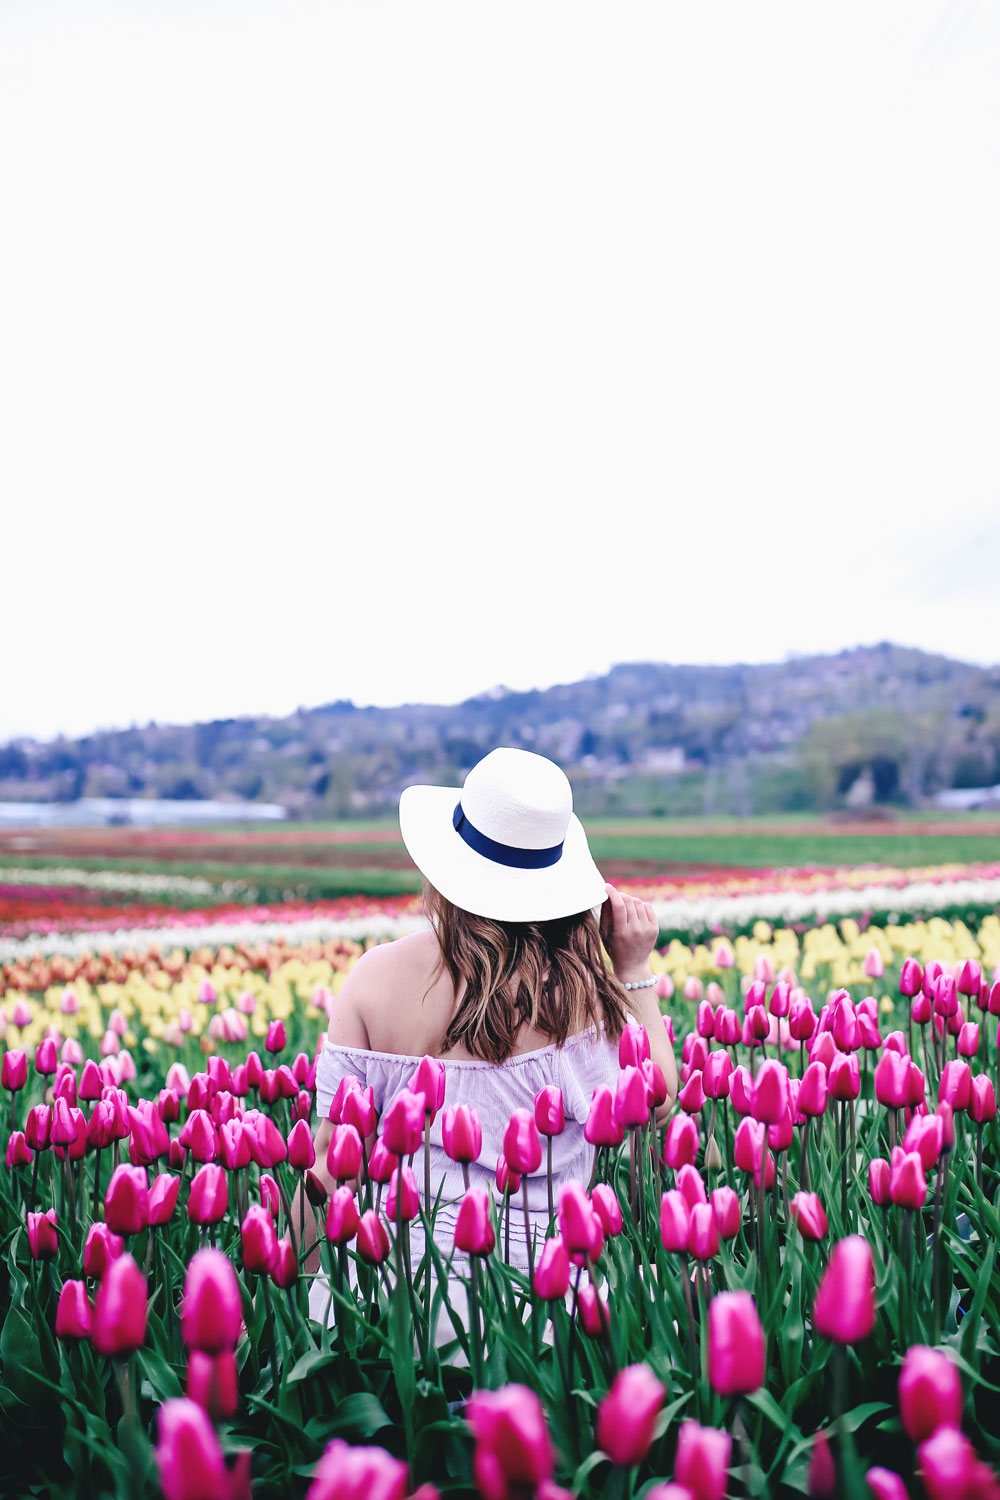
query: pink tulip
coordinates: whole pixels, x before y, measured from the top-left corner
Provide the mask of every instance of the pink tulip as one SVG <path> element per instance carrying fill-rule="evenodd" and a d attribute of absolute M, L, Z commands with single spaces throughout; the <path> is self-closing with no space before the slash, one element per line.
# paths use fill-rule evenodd
<path fill-rule="evenodd" d="M 495 1234 L 490 1213 L 490 1194 L 486 1188 L 470 1188 L 462 1199 L 457 1216 L 454 1233 L 455 1248 L 468 1254 L 482 1256 L 490 1254 L 495 1247 Z"/>
<path fill-rule="evenodd" d="M 22 1131 L 14 1131 L 9 1135 L 5 1156 L 5 1164 L 9 1168 L 29 1165 L 33 1159 L 33 1154 Z"/>
<path fill-rule="evenodd" d="M 577 1304 L 579 1326 L 587 1337 L 595 1338 L 607 1335 L 610 1329 L 610 1311 L 607 1301 L 599 1295 L 591 1283 L 585 1282 L 579 1289 Z"/>
<path fill-rule="evenodd" d="M 626 1468 L 642 1462 L 652 1443 L 656 1421 L 666 1394 L 664 1387 L 644 1362 L 620 1369 L 598 1409 L 597 1424 L 597 1443 L 617 1467 Z"/>
<path fill-rule="evenodd" d="M 289 1165 L 298 1172 L 303 1172 L 313 1166 L 316 1160 L 314 1143 L 312 1134 L 306 1121 L 300 1120 L 293 1126 L 288 1138 L 288 1157 Z"/>
<path fill-rule="evenodd" d="M 690 1115 L 673 1115 L 668 1124 L 665 1138 L 664 1159 L 667 1165 L 675 1170 L 686 1164 L 695 1162 L 699 1145 L 699 1136 L 697 1124 Z"/>
<path fill-rule="evenodd" d="M 105 1223 L 115 1234 L 130 1235 L 139 1233 L 148 1225 L 148 1197 L 147 1174 L 145 1168 L 122 1163 L 116 1168 L 108 1184 L 105 1196 Z"/>
<path fill-rule="evenodd" d="M 690 1236 L 691 1224 L 691 1210 L 683 1194 L 676 1188 L 663 1193 L 661 1200 L 660 1219 L 661 1238 L 665 1249 L 669 1252 L 686 1252 Z"/>
<path fill-rule="evenodd" d="M 803 1239 L 815 1242 L 821 1241 L 828 1233 L 828 1219 L 817 1193 L 800 1191 L 793 1196 L 790 1205 L 790 1213 Z"/>
<path fill-rule="evenodd" d="M 677 1101 L 683 1111 L 691 1115 L 699 1114 L 704 1105 L 706 1096 L 703 1079 L 703 1073 L 695 1070 L 678 1093 Z"/>
<path fill-rule="evenodd" d="M 406 1463 L 392 1457 L 382 1448 L 350 1445 L 341 1439 L 333 1439 L 327 1446 L 314 1471 L 312 1483 L 305 1500 L 370 1500 L 402 1500 L 408 1488 Z M 420 1500 L 420 1491 L 416 1491 L 411 1500 Z"/>
<path fill-rule="evenodd" d="M 741 1215 L 739 1199 L 735 1191 L 727 1186 L 720 1186 L 713 1190 L 710 1197 L 711 1206 L 720 1238 L 727 1240 L 734 1238 L 738 1234 L 741 1223 Z"/>
<path fill-rule="evenodd" d="M 685 1165 L 679 1169 L 676 1175 L 676 1185 L 686 1199 L 688 1206 L 692 1209 L 699 1204 L 704 1204 L 708 1201 L 704 1182 L 697 1168 L 692 1165 Z"/>
<path fill-rule="evenodd" d="M 505 1195 L 513 1195 L 520 1191 L 521 1183 L 521 1176 L 510 1169 L 505 1159 L 502 1155 L 497 1161 L 495 1178 L 498 1191 Z"/>
<path fill-rule="evenodd" d="M 974 1056 L 978 1053 L 980 1037 L 980 1027 L 978 1022 L 964 1022 L 959 1032 L 957 1042 L 957 1050 L 959 1055 L 966 1058 Z"/>
<path fill-rule="evenodd" d="M 357 1235 L 360 1222 L 360 1218 L 354 1194 L 349 1187 L 341 1185 L 330 1194 L 326 1211 L 326 1234 L 331 1243 L 339 1245 L 346 1244 Z"/>
<path fill-rule="evenodd" d="M 860 1092 L 860 1069 L 857 1054 L 853 1052 L 849 1054 L 838 1052 L 834 1057 L 829 1067 L 827 1081 L 829 1096 L 839 1101 L 847 1101 L 857 1099 Z"/>
<path fill-rule="evenodd" d="M 918 1448 L 919 1473 L 929 1500 L 978 1500 L 979 1491 L 972 1488 L 978 1465 L 972 1444 L 956 1426 L 941 1425 Z"/>
<path fill-rule="evenodd" d="M 691 1226 L 688 1251 L 699 1261 L 706 1261 L 719 1253 L 719 1234 L 711 1204 L 697 1203 L 691 1208 Z"/>
<path fill-rule="evenodd" d="M 368 1176 L 373 1183 L 386 1184 L 390 1181 L 393 1172 L 398 1164 L 399 1158 L 387 1149 L 381 1137 L 376 1140 L 368 1162 Z"/>
<path fill-rule="evenodd" d="M 203 1225 L 221 1222 L 228 1208 L 228 1184 L 224 1169 L 216 1164 L 207 1164 L 200 1169 L 191 1181 L 186 1212 L 190 1221 Z"/>
<path fill-rule="evenodd" d="M 963 1407 L 961 1383 L 957 1368 L 943 1351 L 920 1345 L 912 1345 L 905 1354 L 898 1384 L 900 1410 L 903 1426 L 912 1441 L 919 1445 L 942 1425 L 960 1427 Z"/>
<path fill-rule="evenodd" d="M 84 1339 L 90 1337 L 92 1329 L 92 1310 L 84 1281 L 78 1280 L 66 1280 L 62 1287 L 57 1308 L 55 1328 L 56 1336 L 61 1339 Z"/>
<path fill-rule="evenodd" d="M 124 1243 L 122 1238 L 110 1230 L 106 1223 L 96 1222 L 89 1228 L 84 1249 L 84 1276 L 101 1279 L 109 1263 L 122 1254 Z"/>
<path fill-rule="evenodd" d="M 478 1160 L 482 1147 L 482 1129 L 478 1113 L 468 1105 L 461 1104 L 445 1108 L 442 1118 L 442 1138 L 445 1151 L 451 1160 L 468 1163 Z"/>
<path fill-rule="evenodd" d="M 438 1059 L 425 1055 L 420 1061 L 417 1068 L 409 1081 L 408 1087 L 413 1094 L 422 1097 L 424 1113 L 433 1118 L 444 1103 L 446 1084 L 446 1071 L 443 1064 Z"/>
<path fill-rule="evenodd" d="M 908 1500 L 906 1488 L 900 1476 L 892 1471 L 880 1466 L 876 1466 L 867 1470 L 865 1477 L 867 1487 L 874 1500 Z"/>
<path fill-rule="evenodd" d="M 212 1354 L 196 1349 L 189 1351 L 186 1388 L 187 1396 L 205 1410 L 213 1421 L 217 1422 L 235 1415 L 238 1405 L 238 1377 L 234 1352 L 228 1349 Z"/>
<path fill-rule="evenodd" d="M 188 1398 L 170 1398 L 163 1403 L 158 1412 L 158 1442 L 156 1456 L 164 1500 L 229 1500 L 232 1490 L 220 1445 L 210 1418 L 198 1403 Z"/>
<path fill-rule="evenodd" d="M 969 1111 L 970 1116 L 977 1125 L 996 1118 L 997 1108 L 994 1087 L 989 1075 L 979 1074 L 973 1078 L 970 1092 Z"/>
<path fill-rule="evenodd" d="M 875 1324 L 874 1273 L 871 1250 L 866 1240 L 856 1234 L 839 1240 L 835 1245 L 815 1299 L 813 1311 L 815 1328 L 820 1335 L 840 1344 L 853 1344 L 869 1336 Z"/>
<path fill-rule="evenodd" d="M 169 1173 L 163 1173 L 155 1178 L 149 1189 L 148 1198 L 148 1224 L 152 1227 L 161 1226 L 170 1221 L 176 1208 L 181 1178 Z"/>
<path fill-rule="evenodd" d="M 648 1035 L 644 1026 L 636 1022 L 627 1022 L 619 1040 L 619 1066 L 623 1069 L 628 1066 L 639 1067 L 642 1062 L 650 1058 L 650 1045 Z"/>
<path fill-rule="evenodd" d="M 626 1066 L 618 1075 L 615 1096 L 615 1114 L 620 1124 L 626 1129 L 647 1124 L 649 1120 L 649 1101 L 647 1088 L 641 1069 L 636 1066 Z M 705 1098 L 702 1092 L 702 1103 Z"/>
<path fill-rule="evenodd" d="M 910 1059 L 890 1050 L 885 1050 L 874 1070 L 874 1084 L 876 1099 L 885 1106 L 895 1108 L 904 1108 L 908 1101 Z"/>
<path fill-rule="evenodd" d="M 207 1248 L 198 1251 L 189 1262 L 186 1273 L 181 1311 L 182 1336 L 185 1346 L 213 1353 L 226 1349 L 234 1349 L 238 1341 L 242 1324 L 242 1314 L 240 1288 L 230 1258 L 220 1250 Z"/>
<path fill-rule="evenodd" d="M 746 1394 L 756 1390 L 763 1384 L 765 1368 L 764 1334 L 753 1298 L 747 1291 L 716 1293 L 709 1305 L 709 1380 L 714 1390 L 723 1395 Z"/>
<path fill-rule="evenodd" d="M 565 1245 L 560 1236 L 556 1235 L 545 1240 L 535 1273 L 533 1286 L 536 1295 L 543 1301 L 554 1301 L 565 1297 L 569 1284 L 569 1256 Z"/>
<path fill-rule="evenodd" d="M 17 1092 L 24 1088 L 27 1081 L 27 1058 L 25 1052 L 20 1049 L 12 1049 L 4 1053 L 0 1070 L 0 1082 L 3 1088 L 11 1092 Z"/>
<path fill-rule="evenodd" d="M 869 949 L 864 961 L 863 971 L 866 977 L 873 978 L 882 978 L 884 973 L 884 965 L 881 954 L 876 947 Z"/>
<path fill-rule="evenodd" d="M 923 974 L 919 964 L 914 958 L 908 958 L 903 961 L 900 979 L 900 995 L 911 998 L 920 991 L 923 980 Z"/>
<path fill-rule="evenodd" d="M 728 1432 L 701 1426 L 691 1419 L 684 1419 L 678 1438 L 674 1469 L 677 1482 L 693 1500 L 725 1500 L 731 1449 L 731 1439 Z M 654 1492 L 647 1493 L 648 1500 Z"/>
<path fill-rule="evenodd" d="M 425 1118 L 424 1095 L 404 1090 L 396 1096 L 382 1118 L 382 1136 L 386 1149 L 401 1157 L 408 1157 L 414 1154 L 422 1144 Z"/>
<path fill-rule="evenodd" d="M 393 1172 L 388 1189 L 386 1208 L 387 1216 L 391 1222 L 395 1223 L 399 1221 L 410 1222 L 418 1216 L 420 1211 L 420 1198 L 414 1174 L 410 1167 L 403 1165 Z"/>
<path fill-rule="evenodd" d="M 623 1225 L 622 1209 L 614 1189 L 607 1184 L 599 1183 L 593 1187 L 590 1195 L 592 1206 L 606 1236 L 610 1238 L 614 1237 L 622 1231 Z"/>
<path fill-rule="evenodd" d="M 892 1156 L 889 1186 L 890 1198 L 895 1205 L 914 1210 L 922 1207 L 927 1197 L 927 1185 L 924 1167 L 919 1155 L 915 1152 L 907 1152 L 897 1147 Z"/>
<path fill-rule="evenodd" d="M 709 1055 L 702 1073 L 703 1086 L 706 1097 L 716 1100 L 728 1097 L 730 1090 L 730 1080 L 733 1070 L 733 1064 L 728 1052 L 721 1050 L 714 1050 Z"/>
<path fill-rule="evenodd" d="M 581 1254 L 595 1260 L 603 1249 L 604 1235 L 601 1223 L 582 1185 L 575 1181 L 570 1181 L 561 1188 L 558 1201 L 558 1220 L 561 1237 L 570 1255 Z"/>
<path fill-rule="evenodd" d="M 496 1391 L 474 1390 L 463 1410 L 475 1439 L 473 1474 L 481 1494 L 503 1496 L 532 1492 L 553 1474 L 554 1455 L 541 1401 L 534 1392 L 521 1385 L 509 1384 Z"/>
<path fill-rule="evenodd" d="M 361 1138 L 356 1128 L 348 1123 L 333 1126 L 327 1151 L 326 1164 L 328 1174 L 338 1182 L 352 1180 L 359 1175 L 363 1158 L 363 1147 Z"/>
<path fill-rule="evenodd" d="M 906 1129 L 902 1145 L 904 1152 L 916 1152 L 919 1156 L 925 1171 L 931 1170 L 936 1164 L 940 1156 L 944 1143 L 944 1129 L 942 1117 L 935 1113 L 926 1116 L 914 1115 Z"/>
<path fill-rule="evenodd" d="M 146 1280 L 133 1258 L 126 1253 L 107 1264 L 97 1292 L 93 1314 L 93 1342 L 99 1353 L 106 1355 L 116 1355 L 129 1352 L 141 1346 L 145 1339 L 148 1290 Z"/>
<path fill-rule="evenodd" d="M 588 1143 L 597 1147 L 613 1147 L 619 1145 L 624 1138 L 624 1131 L 615 1114 L 614 1097 L 610 1088 L 605 1085 L 599 1085 L 594 1091 L 590 1108 L 584 1128 L 584 1136 Z"/>
<path fill-rule="evenodd" d="M 503 1153 L 510 1169 L 522 1175 L 536 1171 L 541 1163 L 542 1152 L 539 1135 L 532 1112 L 526 1109 L 518 1109 L 512 1113 L 504 1134 L 503 1143 Z"/>
<path fill-rule="evenodd" d="M 756 1120 L 769 1124 L 775 1124 L 787 1114 L 789 1105 L 788 1074 L 783 1064 L 773 1059 L 767 1059 L 758 1070 L 751 1097 L 751 1112 Z"/>
<path fill-rule="evenodd" d="M 57 1217 L 55 1208 L 51 1208 L 43 1213 L 28 1212 L 27 1217 L 27 1235 L 30 1255 L 35 1261 L 54 1259 L 58 1253 Z"/>
<path fill-rule="evenodd" d="M 733 1071 L 730 1077 L 730 1097 L 736 1110 L 740 1115 L 747 1116 L 751 1111 L 752 1089 L 752 1081 L 748 1068 L 744 1065 L 738 1065 Z"/>
<path fill-rule="evenodd" d="M 275 1284 L 284 1289 L 293 1285 L 297 1278 L 298 1272 L 297 1258 L 289 1236 L 285 1235 L 278 1240 L 276 1260 L 270 1274 Z"/>

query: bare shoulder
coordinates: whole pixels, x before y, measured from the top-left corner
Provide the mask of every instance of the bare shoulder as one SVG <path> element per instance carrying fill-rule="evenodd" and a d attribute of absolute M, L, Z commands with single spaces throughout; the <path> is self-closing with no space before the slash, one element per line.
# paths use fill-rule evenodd
<path fill-rule="evenodd" d="M 356 1044 L 380 1048 L 389 1028 L 398 1028 L 401 1002 L 419 999 L 431 983 L 440 960 L 440 949 L 434 933 L 428 929 L 404 936 L 388 943 L 378 944 L 365 952 L 351 971 L 339 993 L 331 1016 L 330 1035 L 332 1040 L 348 1044 L 343 1032 L 347 1030 L 360 1037 L 362 1031 L 368 1040 Z"/>

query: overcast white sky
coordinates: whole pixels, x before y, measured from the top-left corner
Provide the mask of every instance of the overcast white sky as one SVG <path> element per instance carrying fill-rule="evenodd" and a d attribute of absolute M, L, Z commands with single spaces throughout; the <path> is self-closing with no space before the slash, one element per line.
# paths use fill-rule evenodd
<path fill-rule="evenodd" d="M 451 701 L 494 685 L 541 686 L 631 659 L 765 660 L 887 638 L 984 662 L 1000 660 L 1000 13 L 980 0 L 870 0 L 832 4 L 429 3 L 425 0 L 108 3 L 5 0 L 0 11 L 0 736 L 290 709 L 346 696 L 362 702 Z"/>

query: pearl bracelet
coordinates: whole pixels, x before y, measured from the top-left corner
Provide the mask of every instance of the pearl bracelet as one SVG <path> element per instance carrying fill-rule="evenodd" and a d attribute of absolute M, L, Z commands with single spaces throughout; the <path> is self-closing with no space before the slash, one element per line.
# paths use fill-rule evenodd
<path fill-rule="evenodd" d="M 632 991 L 651 987 L 655 985 L 657 981 L 656 976 L 651 976 L 641 981 L 633 982 L 623 982 L 623 988 L 627 991 Z"/>

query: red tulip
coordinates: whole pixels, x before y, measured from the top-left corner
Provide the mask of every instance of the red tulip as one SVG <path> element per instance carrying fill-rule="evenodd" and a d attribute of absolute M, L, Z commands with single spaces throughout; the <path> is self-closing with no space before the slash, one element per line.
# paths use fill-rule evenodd
<path fill-rule="evenodd" d="M 367 1210 L 360 1218 L 357 1236 L 357 1251 L 360 1258 L 370 1264 L 379 1265 L 389 1256 L 390 1244 L 385 1225 L 375 1210 Z"/>
<path fill-rule="evenodd" d="M 405 1090 L 397 1095 L 382 1118 L 382 1136 L 386 1149 L 401 1157 L 409 1157 L 417 1151 L 422 1143 L 425 1119 L 424 1096 Z"/>
<path fill-rule="evenodd" d="M 444 1103 L 446 1084 L 446 1071 L 442 1062 L 435 1058 L 425 1055 L 420 1061 L 417 1068 L 409 1081 L 408 1087 L 413 1094 L 421 1096 L 423 1100 L 423 1112 L 433 1118 Z"/>
<path fill-rule="evenodd" d="M 442 1118 L 442 1139 L 445 1152 L 452 1161 L 469 1163 L 478 1160 L 482 1147 L 482 1129 L 478 1113 L 469 1105 L 461 1104 L 445 1108 Z"/>
<path fill-rule="evenodd" d="M 193 1348 L 189 1353 L 187 1373 L 187 1396 L 205 1410 L 214 1422 L 233 1416 L 238 1406 L 238 1379 L 234 1351 L 227 1349 L 214 1354 Z"/>
<path fill-rule="evenodd" d="M 277 1241 L 277 1254 L 275 1263 L 271 1270 L 271 1277 L 275 1284 L 285 1290 L 297 1280 L 298 1270 L 297 1259 L 289 1236 L 285 1235 Z"/>
<path fill-rule="evenodd" d="M 158 1412 L 159 1442 L 155 1450 L 164 1500 L 230 1500 L 231 1484 L 218 1439 L 209 1416 L 197 1402 L 186 1398 L 171 1398 L 163 1403 Z"/>
<path fill-rule="evenodd" d="M 556 1235 L 545 1240 L 540 1258 L 535 1271 L 533 1286 L 536 1296 L 545 1301 L 557 1300 L 565 1296 L 569 1285 L 569 1258 L 566 1247 L 560 1236 Z"/>
<path fill-rule="evenodd" d="M 475 1438 L 473 1474 L 481 1494 L 488 1497 L 505 1497 L 513 1493 L 529 1493 L 553 1475 L 554 1455 L 541 1401 L 534 1392 L 521 1385 L 510 1384 L 496 1391 L 474 1390 L 465 1405 L 464 1414 Z"/>
<path fill-rule="evenodd" d="M 834 1342 L 851 1345 L 869 1336 L 875 1324 L 874 1273 L 871 1250 L 866 1240 L 856 1234 L 839 1240 L 835 1245 L 815 1299 L 813 1312 L 816 1332 Z"/>
<path fill-rule="evenodd" d="M 800 1191 L 793 1196 L 790 1205 L 790 1213 L 803 1239 L 817 1242 L 823 1239 L 828 1231 L 828 1219 L 817 1193 Z"/>
<path fill-rule="evenodd" d="M 757 1390 L 763 1384 L 765 1369 L 765 1348 L 763 1331 L 753 1298 L 747 1291 L 716 1293 L 709 1305 L 709 1380 L 714 1390 L 723 1395 L 744 1394 Z"/>
<path fill-rule="evenodd" d="M 272 1217 L 265 1207 L 253 1204 L 248 1210 L 241 1227 L 242 1252 L 244 1267 L 248 1272 L 259 1275 L 268 1275 L 274 1266 L 277 1255 L 277 1236 Z"/>
<path fill-rule="evenodd" d="M 105 1222 L 114 1233 L 124 1235 L 138 1234 L 148 1223 L 148 1191 L 146 1170 L 142 1167 L 120 1164 L 112 1174 L 105 1196 Z"/>
<path fill-rule="evenodd" d="M 90 1337 L 92 1328 L 92 1310 L 84 1281 L 78 1280 L 68 1280 L 63 1283 L 57 1308 L 55 1328 L 56 1336 L 61 1339 L 82 1339 Z"/>
<path fill-rule="evenodd" d="M 961 1426 L 963 1401 L 960 1377 L 957 1368 L 943 1351 L 920 1345 L 912 1345 L 905 1354 L 898 1384 L 900 1411 L 904 1428 L 913 1442 L 919 1444 L 932 1435 L 941 1425 Z"/>
<path fill-rule="evenodd" d="M 225 1216 L 228 1206 L 228 1185 L 224 1168 L 214 1164 L 207 1164 L 200 1169 L 192 1180 L 189 1192 L 187 1211 L 188 1219 L 201 1225 L 217 1223 Z"/>
<path fill-rule="evenodd" d="M 404 1165 L 394 1170 L 388 1188 L 386 1210 L 388 1219 L 394 1223 L 399 1221 L 410 1222 L 418 1216 L 420 1211 L 420 1198 L 414 1174 L 410 1167 Z"/>
<path fill-rule="evenodd" d="M 660 1219 L 661 1238 L 665 1249 L 669 1252 L 686 1252 L 690 1236 L 691 1224 L 691 1210 L 683 1194 L 676 1188 L 663 1193 L 661 1200 Z"/>
<path fill-rule="evenodd" d="M 490 1213 L 490 1194 L 486 1188 L 472 1188 L 467 1191 L 460 1204 L 454 1231 L 454 1244 L 456 1249 L 471 1255 L 485 1256 L 491 1253 L 495 1245 L 495 1234 Z"/>
<path fill-rule="evenodd" d="M 588 1143 L 597 1147 L 613 1147 L 621 1144 L 624 1137 L 624 1131 L 615 1114 L 614 1097 L 609 1087 L 605 1085 L 599 1085 L 594 1091 L 588 1117 L 584 1127 L 584 1135 Z"/>
<path fill-rule="evenodd" d="M 673 1116 L 668 1124 L 665 1137 L 664 1158 L 667 1165 L 675 1170 L 686 1164 L 693 1164 L 697 1155 L 699 1144 L 698 1126 L 691 1116 L 682 1114 Z"/>
<path fill-rule="evenodd" d="M 327 1204 L 326 1217 L 326 1237 L 333 1243 L 339 1245 L 346 1244 L 357 1236 L 360 1218 L 354 1194 L 350 1187 L 341 1185 L 331 1193 Z"/>
<path fill-rule="evenodd" d="M 407 1488 L 408 1471 L 405 1463 L 392 1457 L 381 1448 L 351 1445 L 340 1439 L 333 1439 L 327 1446 L 313 1473 L 313 1480 L 305 1500 L 402 1500 Z M 418 1500 L 419 1489 L 411 1499 Z"/>
<path fill-rule="evenodd" d="M 522 1175 L 533 1172 L 540 1166 L 542 1153 L 539 1135 L 532 1112 L 526 1109 L 518 1109 L 512 1113 L 504 1134 L 503 1143 L 503 1152 L 510 1169 Z"/>
<path fill-rule="evenodd" d="M 685 1487 L 692 1500 L 725 1500 L 731 1448 L 731 1438 L 728 1432 L 701 1426 L 691 1419 L 684 1419 L 678 1438 L 674 1467 L 677 1483 Z M 650 1491 L 646 1500 L 655 1493 Z"/>
<path fill-rule="evenodd" d="M 735 1191 L 727 1186 L 720 1186 L 713 1190 L 710 1196 L 711 1206 L 720 1238 L 726 1240 L 734 1238 L 739 1232 L 741 1221 L 741 1215 L 739 1199 Z"/>
<path fill-rule="evenodd" d="M 180 1177 L 164 1172 L 155 1178 L 148 1192 L 148 1225 L 153 1226 L 161 1226 L 171 1219 L 176 1206 L 180 1184 Z"/>
<path fill-rule="evenodd" d="M 198 1251 L 189 1262 L 185 1278 L 181 1315 L 182 1336 L 185 1346 L 214 1353 L 224 1349 L 234 1349 L 239 1338 L 242 1321 L 241 1299 L 239 1285 L 230 1258 L 219 1250 L 207 1248 Z"/>
<path fill-rule="evenodd" d="M 549 1137 L 561 1134 L 565 1128 L 565 1110 L 562 1092 L 557 1086 L 549 1085 L 540 1090 L 534 1097 L 534 1113 L 535 1123 L 540 1133 Z"/>
<path fill-rule="evenodd" d="M 651 1056 L 649 1039 L 645 1026 L 635 1022 L 627 1022 L 619 1040 L 619 1066 L 623 1069 L 629 1066 L 638 1067 Z"/>
<path fill-rule="evenodd" d="M 46 1260 L 55 1258 L 58 1253 L 58 1243 L 56 1210 L 51 1208 L 43 1213 L 28 1212 L 27 1217 L 27 1234 L 30 1254 L 33 1260 Z"/>
<path fill-rule="evenodd" d="M 129 1352 L 141 1346 L 145 1339 L 148 1289 L 145 1278 L 131 1255 L 123 1254 L 107 1265 L 96 1294 L 92 1323 L 94 1344 L 100 1354 L 115 1355 Z"/>
<path fill-rule="evenodd" d="M 363 1157 L 363 1147 L 361 1138 L 356 1128 L 349 1124 L 340 1124 L 333 1127 L 327 1152 L 326 1165 L 328 1174 L 337 1181 L 355 1180 L 360 1173 Z"/>
<path fill-rule="evenodd" d="M 292 1128 L 288 1137 L 288 1157 L 289 1165 L 298 1172 L 302 1172 L 312 1167 L 315 1162 L 315 1148 L 311 1132 L 306 1120 L 299 1120 Z"/>
<path fill-rule="evenodd" d="M 608 1392 L 599 1405 L 596 1432 L 598 1444 L 616 1466 L 625 1468 L 642 1462 L 652 1443 L 656 1421 L 666 1394 L 663 1386 L 644 1362 L 625 1367 L 618 1372 Z"/>

